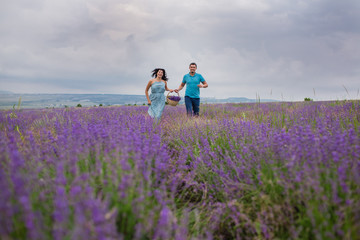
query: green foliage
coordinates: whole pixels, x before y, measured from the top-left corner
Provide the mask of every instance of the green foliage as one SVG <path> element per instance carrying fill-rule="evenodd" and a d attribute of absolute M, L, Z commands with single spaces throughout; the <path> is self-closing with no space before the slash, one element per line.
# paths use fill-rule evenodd
<path fill-rule="evenodd" d="M 21 98 L 20 96 L 18 102 L 17 106 L 17 110 L 20 110 L 21 104 Z M 15 110 L 15 106 L 16 104 L 13 105 L 13 110 Z"/>
<path fill-rule="evenodd" d="M 303 101 L 313 101 L 313 99 L 307 97 L 303 99 L 305 100 Z"/>
<path fill-rule="evenodd" d="M 81 107 L 83 106 L 79 103 L 79 105 L 78 103 L 76 107 Z"/>

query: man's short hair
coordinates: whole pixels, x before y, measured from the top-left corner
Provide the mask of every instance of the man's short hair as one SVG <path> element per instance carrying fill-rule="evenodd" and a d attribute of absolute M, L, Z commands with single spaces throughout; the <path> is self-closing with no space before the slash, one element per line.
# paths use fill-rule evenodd
<path fill-rule="evenodd" d="M 195 65 L 197 68 L 197 64 L 195 62 L 191 62 L 193 63 L 190 63 L 189 68 L 191 65 Z"/>

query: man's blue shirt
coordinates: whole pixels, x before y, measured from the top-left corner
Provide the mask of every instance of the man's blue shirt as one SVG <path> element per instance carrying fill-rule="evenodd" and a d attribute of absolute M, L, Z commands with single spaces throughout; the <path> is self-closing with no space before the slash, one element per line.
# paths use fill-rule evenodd
<path fill-rule="evenodd" d="M 194 76 L 192 76 L 188 73 L 189 74 L 184 75 L 182 83 L 184 83 L 188 86 L 186 86 L 185 96 L 187 96 L 191 98 L 200 98 L 200 90 L 198 86 L 197 85 L 204 82 L 205 80 L 202 76 L 201 74 L 195 73 Z"/>

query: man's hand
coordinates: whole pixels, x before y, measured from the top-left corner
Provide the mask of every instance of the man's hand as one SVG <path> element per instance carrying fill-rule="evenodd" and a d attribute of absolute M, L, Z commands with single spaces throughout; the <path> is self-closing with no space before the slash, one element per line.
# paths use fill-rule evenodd
<path fill-rule="evenodd" d="M 178 93 L 180 91 L 177 89 L 175 89 L 174 92 Z"/>
<path fill-rule="evenodd" d="M 200 88 L 207 88 L 208 86 L 207 82 L 205 81 L 201 83 L 202 84 L 196 85 Z"/>

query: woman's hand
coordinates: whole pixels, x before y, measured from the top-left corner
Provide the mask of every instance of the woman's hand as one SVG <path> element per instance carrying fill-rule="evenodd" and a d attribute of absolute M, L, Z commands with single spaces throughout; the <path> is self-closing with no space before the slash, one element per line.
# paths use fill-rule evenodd
<path fill-rule="evenodd" d="M 148 105 L 150 106 L 151 105 L 151 101 L 148 101 Z"/>
<path fill-rule="evenodd" d="M 203 88 L 203 85 L 201 84 L 196 85 L 200 88 Z"/>
<path fill-rule="evenodd" d="M 169 89 L 170 93 L 171 93 L 175 91 L 173 89 Z"/>

